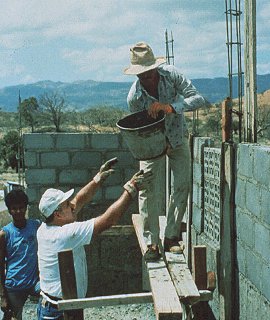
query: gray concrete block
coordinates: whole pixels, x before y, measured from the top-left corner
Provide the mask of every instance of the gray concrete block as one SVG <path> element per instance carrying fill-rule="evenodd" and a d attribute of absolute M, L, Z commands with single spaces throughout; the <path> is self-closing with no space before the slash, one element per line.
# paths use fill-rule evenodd
<path fill-rule="evenodd" d="M 110 158 L 116 157 L 118 158 L 119 166 L 124 167 L 136 167 L 137 163 L 137 160 L 134 159 L 130 151 L 111 151 L 110 152 L 106 152 L 106 159 L 112 159 Z"/>
<path fill-rule="evenodd" d="M 246 256 L 247 276 L 247 277 L 255 286 L 260 291 L 261 291 L 262 279 L 262 260 L 256 255 L 252 252 L 248 250 L 247 249 Z"/>
<path fill-rule="evenodd" d="M 270 275 L 270 268 L 269 264 L 263 264 L 262 267 L 262 280 L 263 278 L 262 285 L 262 294 L 268 299 L 269 305 L 269 313 L 270 311 L 270 287 L 269 283 Z"/>
<path fill-rule="evenodd" d="M 243 245 L 243 243 L 239 240 L 238 239 L 236 246 L 237 244 L 237 265 L 239 272 L 246 276 L 247 275 L 246 262 L 246 249 Z"/>
<path fill-rule="evenodd" d="M 26 191 L 26 193 L 28 197 L 29 203 L 36 202 L 34 201 L 39 201 L 39 196 L 38 189 L 34 187 L 31 187 L 27 186 Z"/>
<path fill-rule="evenodd" d="M 255 180 L 267 187 L 269 187 L 270 175 L 270 148 L 268 147 L 254 147 L 254 176 Z"/>
<path fill-rule="evenodd" d="M 104 150 L 113 149 L 119 149 L 120 145 L 119 140 L 119 134 L 92 134 L 91 139 L 91 147 L 94 149 L 106 149 Z"/>
<path fill-rule="evenodd" d="M 202 205 L 202 195 L 203 189 L 200 185 L 196 184 L 193 184 L 193 199 L 192 199 L 194 204 L 198 207 L 201 207 Z"/>
<path fill-rule="evenodd" d="M 269 225 L 270 226 L 270 191 L 269 189 L 266 189 L 262 188 L 261 191 L 261 197 L 262 195 L 261 204 L 261 210 L 263 221 Z"/>
<path fill-rule="evenodd" d="M 112 174 L 105 180 L 103 185 L 106 186 L 123 185 L 124 183 L 120 170 L 115 169 L 115 172 Z"/>
<path fill-rule="evenodd" d="M 32 152 L 28 151 L 29 152 L 25 152 L 24 157 L 24 159 L 25 167 L 29 168 L 30 167 L 37 167 L 38 165 L 37 160 L 37 156 L 36 152 Z"/>
<path fill-rule="evenodd" d="M 40 154 L 40 159 L 41 165 L 43 168 L 46 167 L 65 167 L 69 166 L 69 154 L 66 152 L 45 152 Z"/>
<path fill-rule="evenodd" d="M 42 184 L 51 185 L 55 183 L 56 181 L 56 173 L 55 169 L 27 169 L 25 174 L 26 182 L 27 186 L 29 184 Z"/>
<path fill-rule="evenodd" d="M 192 222 L 193 226 L 198 233 L 202 233 L 203 231 L 203 213 L 201 208 L 195 205 L 193 207 Z"/>
<path fill-rule="evenodd" d="M 242 209 L 246 208 L 246 180 L 241 179 L 238 175 L 236 183 L 235 197 L 235 201 L 236 207 L 238 206 L 242 208 Z"/>
<path fill-rule="evenodd" d="M 60 185 L 63 184 L 69 184 L 73 186 L 75 184 L 79 184 L 82 186 L 90 181 L 92 178 L 87 170 L 82 170 L 78 169 L 72 170 L 74 169 L 65 169 L 67 170 L 62 170 L 59 175 L 59 181 Z"/>
<path fill-rule="evenodd" d="M 267 228 L 264 226 L 256 222 L 255 225 L 255 249 L 261 256 L 266 262 L 270 263 L 270 231 L 269 227 Z"/>
<path fill-rule="evenodd" d="M 212 147 L 214 144 L 213 140 L 211 138 L 207 137 L 196 137 L 194 140 L 194 160 L 195 158 L 198 163 L 201 163 L 203 158 L 203 148 L 206 147 Z"/>
<path fill-rule="evenodd" d="M 122 186 L 110 186 L 105 188 L 105 198 L 108 200 L 114 200 L 118 199 L 121 194 L 122 194 L 124 190 Z"/>
<path fill-rule="evenodd" d="M 66 133 L 61 133 L 56 135 L 56 149 L 61 150 L 65 149 L 68 150 L 82 150 L 85 148 L 86 144 L 85 139 L 86 141 L 86 135 L 84 134 L 70 133 L 64 134 Z"/>
<path fill-rule="evenodd" d="M 260 190 L 259 186 L 254 184 L 255 183 L 247 182 L 246 185 L 246 206 L 247 210 L 251 212 L 251 214 L 256 215 L 254 216 L 260 217 L 261 213 L 260 206 L 261 198 L 260 194 Z"/>
<path fill-rule="evenodd" d="M 242 143 L 238 145 L 237 156 L 237 170 L 238 174 L 242 175 L 246 177 L 251 178 L 253 177 L 253 165 L 254 161 L 253 156 L 253 149 L 251 144 Z"/>
<path fill-rule="evenodd" d="M 203 170 L 203 166 L 199 163 L 195 162 L 193 164 L 193 181 L 195 182 L 199 182 L 197 183 L 202 184 L 202 178 L 204 174 Z"/>
<path fill-rule="evenodd" d="M 255 239 L 255 228 L 254 221 L 251 219 L 252 218 L 242 211 L 238 209 L 236 211 L 236 220 L 238 237 L 245 243 L 245 245 L 249 247 L 250 249 L 254 248 Z"/>
<path fill-rule="evenodd" d="M 102 155 L 100 152 L 90 151 L 82 151 L 78 152 L 75 152 L 72 156 L 72 161 L 71 159 L 72 165 L 72 167 L 79 168 L 96 168 L 98 172 L 98 170 L 103 163 L 106 161 L 102 161 Z"/>
<path fill-rule="evenodd" d="M 52 134 L 36 133 L 32 133 L 30 134 L 24 134 L 23 137 L 25 151 L 39 149 L 37 150 L 44 149 L 50 149 L 50 150 L 54 149 L 54 135 Z"/>

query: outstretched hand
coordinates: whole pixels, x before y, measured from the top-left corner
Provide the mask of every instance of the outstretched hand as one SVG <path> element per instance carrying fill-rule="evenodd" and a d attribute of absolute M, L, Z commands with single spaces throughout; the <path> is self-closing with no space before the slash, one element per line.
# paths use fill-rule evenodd
<path fill-rule="evenodd" d="M 114 164 L 115 165 L 118 161 L 117 157 L 111 159 L 106 162 L 101 166 L 99 171 L 93 179 L 96 183 L 98 183 L 102 182 L 108 178 L 109 176 L 115 172 L 115 170 L 111 168 Z"/>
<path fill-rule="evenodd" d="M 138 171 L 140 172 L 135 173 L 133 177 L 124 185 L 124 188 L 131 196 L 133 198 L 137 195 L 138 191 L 140 191 L 146 189 L 150 183 L 153 175 L 151 171 L 145 172 L 145 174 L 143 170 Z"/>

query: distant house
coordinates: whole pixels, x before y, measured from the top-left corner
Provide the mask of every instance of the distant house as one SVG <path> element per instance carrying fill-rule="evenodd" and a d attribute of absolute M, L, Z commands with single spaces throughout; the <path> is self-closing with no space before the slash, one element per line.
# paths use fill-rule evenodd
<path fill-rule="evenodd" d="M 24 189 L 24 186 L 18 183 L 19 182 L 10 181 L 6 181 L 8 182 L 4 183 L 4 196 L 8 195 L 6 194 L 8 193 L 12 190 Z"/>

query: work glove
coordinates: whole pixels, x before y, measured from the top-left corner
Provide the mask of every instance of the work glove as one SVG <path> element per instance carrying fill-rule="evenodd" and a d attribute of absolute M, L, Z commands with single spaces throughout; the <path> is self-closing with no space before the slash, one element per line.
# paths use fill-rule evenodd
<path fill-rule="evenodd" d="M 118 161 L 117 157 L 116 157 L 109 160 L 101 166 L 99 171 L 95 176 L 93 179 L 96 183 L 100 183 L 107 179 L 110 175 L 114 173 L 115 171 L 116 170 L 110 168 L 118 162 Z"/>
<path fill-rule="evenodd" d="M 151 171 L 145 172 L 145 174 L 143 170 L 141 170 L 135 174 L 124 186 L 124 189 L 129 193 L 132 198 L 135 198 L 139 190 L 140 191 L 146 189 L 150 182 L 151 182 L 152 178 L 153 175 Z"/>
<path fill-rule="evenodd" d="M 149 108 L 148 113 L 151 117 L 155 119 L 157 118 L 160 111 L 162 111 L 166 114 L 175 112 L 173 108 L 170 104 L 165 104 L 157 102 L 153 102 Z"/>

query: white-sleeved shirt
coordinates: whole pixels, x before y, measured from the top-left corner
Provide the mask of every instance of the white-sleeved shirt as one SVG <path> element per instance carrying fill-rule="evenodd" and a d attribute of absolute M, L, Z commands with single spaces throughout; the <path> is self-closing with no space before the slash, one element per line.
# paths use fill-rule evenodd
<path fill-rule="evenodd" d="M 70 223 L 63 226 L 50 226 L 43 223 L 41 225 L 37 232 L 38 250 L 38 262 L 40 274 L 40 286 L 42 291 L 52 296 L 62 298 L 62 294 L 60 277 L 58 259 L 58 252 L 69 249 L 73 249 L 73 254 L 77 288 L 77 292 L 78 298 L 82 298 L 86 295 L 88 283 L 88 278 L 86 258 L 84 247 L 84 245 L 89 244 L 92 238 L 94 227 L 94 219 L 85 221 Z"/>
<path fill-rule="evenodd" d="M 192 85 L 191 81 L 182 74 L 172 65 L 162 65 L 157 68 L 160 77 L 158 85 L 158 99 L 149 95 L 143 87 L 138 79 L 133 83 L 129 92 L 127 99 L 128 106 L 131 112 L 138 112 L 144 110 L 148 110 L 151 104 L 156 101 L 166 104 L 170 104 L 176 112 L 167 114 L 165 118 L 165 134 L 168 139 L 173 149 L 182 144 L 183 137 L 187 134 L 187 128 L 184 115 L 184 111 L 192 111 L 202 107 L 207 103 L 202 96 L 197 92 L 196 88 Z"/>

